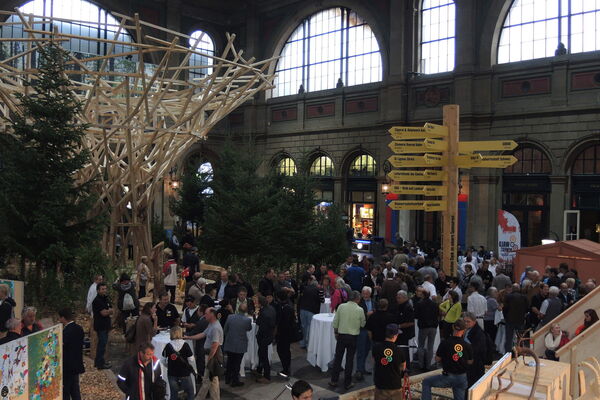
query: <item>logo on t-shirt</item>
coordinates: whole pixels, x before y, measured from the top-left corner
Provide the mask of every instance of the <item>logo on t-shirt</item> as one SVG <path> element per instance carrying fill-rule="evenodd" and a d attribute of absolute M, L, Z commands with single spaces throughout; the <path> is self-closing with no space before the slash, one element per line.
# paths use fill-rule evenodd
<path fill-rule="evenodd" d="M 392 349 L 388 348 L 387 348 L 383 351 L 384 357 L 381 358 L 380 362 L 384 367 L 393 361 L 393 353 Z"/>
<path fill-rule="evenodd" d="M 456 362 L 458 362 L 459 359 L 462 358 L 463 354 L 463 346 L 460 344 L 455 344 L 454 348 L 455 354 L 453 354 L 452 359 Z"/>

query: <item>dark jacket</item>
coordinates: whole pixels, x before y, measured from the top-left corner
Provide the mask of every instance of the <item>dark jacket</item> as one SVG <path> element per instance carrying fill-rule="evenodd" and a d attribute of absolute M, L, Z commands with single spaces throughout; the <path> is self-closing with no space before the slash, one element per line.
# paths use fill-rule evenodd
<path fill-rule="evenodd" d="M 298 304 L 299 304 L 299 309 L 308 311 L 314 314 L 318 314 L 320 311 L 320 306 L 322 302 L 319 292 L 319 288 L 314 285 L 308 285 L 304 287 L 304 288 Z"/>
<path fill-rule="evenodd" d="M 529 307 L 527 298 L 524 294 L 517 292 L 513 292 L 505 296 L 504 300 L 503 313 L 506 323 L 514 326 L 521 327 L 525 324 L 525 317 L 527 313 Z"/>
<path fill-rule="evenodd" d="M 111 328 L 111 315 L 103 316 L 99 313 L 103 310 L 108 310 L 112 309 L 109 297 L 97 295 L 92 303 L 93 315 L 94 330 L 99 331 L 109 331 Z"/>
<path fill-rule="evenodd" d="M 10 301 L 9 302 L 9 298 L 6 298 L 0 305 L 0 332 L 7 332 L 6 323 L 11 317 L 12 319 L 13 311 L 13 307 L 14 307 Z"/>
<path fill-rule="evenodd" d="M 272 280 L 265 278 L 263 278 L 259 283 L 259 292 L 264 296 L 270 295 L 274 295 L 275 287 L 274 289 L 274 284 Z"/>
<path fill-rule="evenodd" d="M 359 304 L 359 306 L 363 309 L 365 316 L 366 319 L 368 310 L 367 307 L 365 300 L 361 297 Z M 372 307 L 372 311 L 376 311 L 377 307 L 376 301 L 372 298 L 371 299 Z"/>
<path fill-rule="evenodd" d="M 402 332 L 398 335 L 396 343 L 401 344 L 407 344 L 409 340 L 415 336 L 414 317 L 414 311 L 409 301 L 404 302 L 406 303 L 399 304 L 396 312 L 397 323 L 400 324 L 413 322 L 413 325 L 408 327 L 402 327 L 400 328 Z"/>
<path fill-rule="evenodd" d="M 373 279 L 371 275 L 372 274 L 367 274 L 364 278 L 363 282 L 363 286 L 367 286 L 374 290 L 375 286 L 379 286 L 381 287 L 383 283 L 383 276 L 384 275 L 380 274 Z"/>
<path fill-rule="evenodd" d="M 237 293 L 239 286 L 237 283 L 233 284 L 229 281 L 226 284 L 224 291 L 224 299 L 228 300 L 237 297 Z M 222 284 L 223 284 L 221 280 L 220 279 L 214 283 L 213 286 L 216 289 L 217 297 L 220 290 Z"/>
<path fill-rule="evenodd" d="M 273 306 L 267 305 L 261 309 L 258 317 L 256 323 L 258 327 L 258 331 L 256 336 L 259 343 L 263 341 L 271 343 L 273 341 L 275 330 L 277 317 L 276 316 L 276 312 Z"/>
<path fill-rule="evenodd" d="M 418 325 L 419 328 L 436 328 L 438 325 L 439 308 L 437 304 L 429 297 L 421 300 L 415 304 L 414 310 Z"/>
<path fill-rule="evenodd" d="M 70 322 L 63 328 L 63 373 L 66 375 L 75 375 L 84 373 L 85 371 L 83 360 L 83 354 L 84 332 L 82 327 L 74 322 Z"/>
<path fill-rule="evenodd" d="M 152 387 L 155 383 L 164 382 L 161 377 L 161 372 L 160 361 L 155 358 L 144 367 L 139 361 L 137 352 L 134 356 L 127 358 L 122 366 L 117 378 L 117 384 L 121 391 L 127 396 L 129 400 L 165 400 L 163 399 L 154 398 Z M 143 369 L 144 383 L 144 397 L 140 399 L 139 388 L 139 371 Z"/>
<path fill-rule="evenodd" d="M 278 308 L 277 319 L 277 325 L 276 336 L 278 342 L 286 342 L 291 341 L 294 335 L 294 331 L 296 327 L 296 320 L 294 310 L 290 302 L 280 304 Z"/>
<path fill-rule="evenodd" d="M 10 331 L 9 331 L 5 337 L 1 339 L 0 340 L 0 345 L 4 344 L 17 339 L 21 338 L 22 336 L 17 333 Z"/>
<path fill-rule="evenodd" d="M 199 271 L 199 257 L 192 252 L 187 252 L 183 257 L 182 264 L 184 268 L 188 268 L 189 272 L 188 276 L 186 278 L 186 282 L 192 282 L 194 273 Z"/>
<path fill-rule="evenodd" d="M 125 293 L 131 295 L 134 305 L 134 310 L 138 310 L 140 305 L 137 294 L 135 288 L 135 282 L 131 281 L 130 280 L 129 284 L 125 285 L 118 283 L 113 283 L 113 288 L 118 294 L 117 306 L 119 310 L 123 311 L 123 305 Z"/>
<path fill-rule="evenodd" d="M 250 315 L 254 315 L 255 308 L 254 303 L 252 299 L 248 297 L 247 300 L 247 305 L 248 309 L 247 313 Z M 235 313 L 238 305 L 238 299 L 237 297 L 235 298 L 230 300 L 231 308 L 232 306 L 233 313 Z"/>
<path fill-rule="evenodd" d="M 471 344 L 473 351 L 473 367 L 477 368 L 485 365 L 485 360 L 487 352 L 486 340 L 485 333 L 477 323 L 468 331 L 465 336 L 466 340 Z"/>
<path fill-rule="evenodd" d="M 233 314 L 228 318 L 224 328 L 224 339 L 223 348 L 225 352 L 241 354 L 246 353 L 248 348 L 248 341 L 247 332 L 252 329 L 252 319 L 241 314 Z"/>

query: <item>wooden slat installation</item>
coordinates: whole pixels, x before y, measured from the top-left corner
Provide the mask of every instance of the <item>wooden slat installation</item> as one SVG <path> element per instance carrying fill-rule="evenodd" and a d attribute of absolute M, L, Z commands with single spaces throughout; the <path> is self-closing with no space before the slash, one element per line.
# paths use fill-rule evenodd
<path fill-rule="evenodd" d="M 31 65 L 32 54 L 38 56 L 50 45 L 63 46 L 66 41 L 76 39 L 100 43 L 107 49 L 105 55 L 74 56 L 70 53 L 64 73 L 72 81 L 68 88 L 83 102 L 83 108 L 78 119 L 88 125 L 85 145 L 91 156 L 90 163 L 75 174 L 80 182 L 94 179 L 99 196 L 95 211 L 110 213 L 110 226 L 104 235 L 103 248 L 109 256 L 115 257 L 115 237 L 118 232 L 124 243 L 132 236 L 136 264 L 142 255 L 151 256 L 153 263 L 162 263 L 161 258 L 151 244 L 150 229 L 151 203 L 163 184 L 163 178 L 197 140 L 205 138 L 216 124 L 238 107 L 261 91 L 272 88 L 274 76 L 271 72 L 276 58 L 259 61 L 244 58 L 234 45 L 235 35 L 227 35 L 223 53 L 218 56 L 187 48 L 190 36 L 141 21 L 136 13 L 133 17 L 117 14 L 119 25 L 111 25 L 111 37 L 93 38 L 40 29 L 54 22 L 77 22 L 45 16 L 27 15 L 17 11 L 0 11 L 0 15 L 17 16 L 17 21 L 0 23 L 0 27 L 20 27 L 27 37 L 10 39 L 21 43 L 22 52 L 0 62 L 0 115 L 6 117 L 11 113 L 21 113 L 17 92 L 28 96 L 33 89 L 24 84 L 33 79 L 38 72 L 35 65 Z M 202 77 L 189 77 L 189 59 L 195 53 L 213 61 L 212 72 Z M 109 65 L 133 55 L 139 59 L 127 72 L 109 71 Z M 131 42 L 124 40 L 123 34 L 128 31 L 133 35 Z M 126 52 L 116 53 L 117 46 L 125 46 Z M 10 130 L 2 129 L 3 133 L 11 134 Z M 150 61 L 155 63 L 147 69 Z"/>

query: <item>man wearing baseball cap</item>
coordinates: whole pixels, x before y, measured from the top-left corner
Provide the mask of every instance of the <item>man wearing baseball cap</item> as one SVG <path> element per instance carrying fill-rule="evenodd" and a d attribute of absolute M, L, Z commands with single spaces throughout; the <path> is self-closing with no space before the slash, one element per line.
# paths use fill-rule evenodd
<path fill-rule="evenodd" d="M 394 323 L 386 325 L 385 332 L 385 341 L 374 344 L 372 351 L 374 359 L 374 383 L 376 388 L 375 393 L 375 400 L 391 400 L 401 398 L 401 393 L 406 362 L 403 351 L 395 342 L 400 332 L 398 325 Z"/>
<path fill-rule="evenodd" d="M 466 371 L 468 365 L 473 364 L 473 353 L 471 345 L 466 342 L 463 338 L 466 328 L 465 320 L 459 319 L 453 325 L 453 335 L 441 342 L 437 350 L 435 359 L 442 364 L 443 371 L 441 375 L 432 376 L 423 380 L 422 385 L 422 400 L 431 400 L 431 387 L 437 387 L 446 388 L 451 387 L 453 392 L 453 398 L 456 400 L 464 400 L 467 388 L 468 388 Z"/>

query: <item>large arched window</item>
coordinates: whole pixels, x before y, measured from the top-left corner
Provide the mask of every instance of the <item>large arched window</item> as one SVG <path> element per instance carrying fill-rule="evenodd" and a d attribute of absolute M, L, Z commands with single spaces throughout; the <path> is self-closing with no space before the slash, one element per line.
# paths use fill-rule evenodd
<path fill-rule="evenodd" d="M 507 174 L 551 174 L 551 166 L 550 161 L 546 155 L 538 148 L 531 146 L 526 146 L 518 148 L 513 154 L 518 161 L 511 166 L 505 168 L 504 173 Z"/>
<path fill-rule="evenodd" d="M 596 144 L 588 147 L 581 151 L 574 161 L 572 169 L 572 175 L 600 175 L 600 144 Z"/>
<path fill-rule="evenodd" d="M 368 23 L 349 8 L 336 7 L 319 12 L 303 20 L 286 42 L 276 69 L 275 87 L 272 91 L 272 97 L 289 95 L 299 93 L 301 84 L 306 92 L 335 88 L 340 85 L 349 86 L 380 81 L 382 77 L 382 63 L 378 42 Z"/>
<path fill-rule="evenodd" d="M 422 2 L 421 15 L 421 27 L 420 60 L 419 69 L 421 73 L 429 74 L 452 71 L 455 65 L 455 5 L 453 0 L 425 0 Z"/>
<path fill-rule="evenodd" d="M 290 157 L 284 156 L 277 161 L 275 167 L 276 171 L 279 175 L 286 176 L 292 176 L 297 173 L 297 169 L 295 161 Z"/>
<path fill-rule="evenodd" d="M 352 177 L 372 177 L 376 175 L 376 165 L 375 161 L 371 155 L 363 154 L 356 157 L 352 162 L 349 169 L 349 175 Z"/>
<path fill-rule="evenodd" d="M 589 0 L 515 0 L 506 19 L 501 33 L 498 51 L 498 63 L 506 63 L 548 57 L 556 55 L 592 51 L 600 49 L 600 2 Z"/>
<path fill-rule="evenodd" d="M 73 53 L 75 57 L 82 58 L 97 55 L 106 55 L 110 50 L 111 44 L 106 42 L 102 43 L 92 38 L 98 38 L 128 42 L 133 41 L 125 29 L 121 29 L 119 36 L 115 36 L 119 29 L 120 23 L 108 12 L 87 1 L 79 0 L 32 0 L 18 9 L 23 13 L 75 20 L 79 22 L 55 22 L 53 27 L 48 26 L 36 25 L 35 29 L 51 30 L 55 27 L 62 33 L 91 37 L 90 41 L 74 38 L 62 43 L 63 47 Z M 138 58 L 137 54 L 121 58 L 110 58 L 108 69 L 112 71 L 130 72 L 134 70 Z M 16 22 L 16 24 L 2 27 L 0 33 L 3 38 L 25 38 L 29 36 L 29 32 L 24 32 L 19 16 L 11 16 L 7 22 Z M 25 42 L 12 41 L 9 49 L 7 44 L 2 47 L 3 56 L 12 56 L 25 50 Z M 132 51 L 132 47 L 126 45 L 118 44 L 114 46 L 113 53 L 117 54 Z"/>
<path fill-rule="evenodd" d="M 598 223 L 600 220 L 600 143 L 597 141 L 581 148 L 573 161 L 571 168 L 571 202 L 570 206 L 571 210 L 579 210 L 580 216 L 576 222 L 569 226 L 569 232 L 579 232 L 579 238 L 596 241 L 600 241 L 599 228 Z M 578 228 L 574 229 L 578 223 Z"/>
<path fill-rule="evenodd" d="M 204 54 L 192 54 L 189 60 L 189 65 L 199 67 L 190 69 L 190 79 L 199 78 L 203 78 L 207 75 L 211 74 L 212 72 L 213 59 L 206 56 L 214 56 L 215 52 L 215 47 L 212 39 L 205 31 L 197 30 L 190 35 L 189 44 L 190 48 Z"/>
<path fill-rule="evenodd" d="M 331 158 L 325 155 L 320 155 L 315 158 L 312 163 L 310 169 L 310 175 L 317 177 L 333 177 L 333 163 Z"/>

